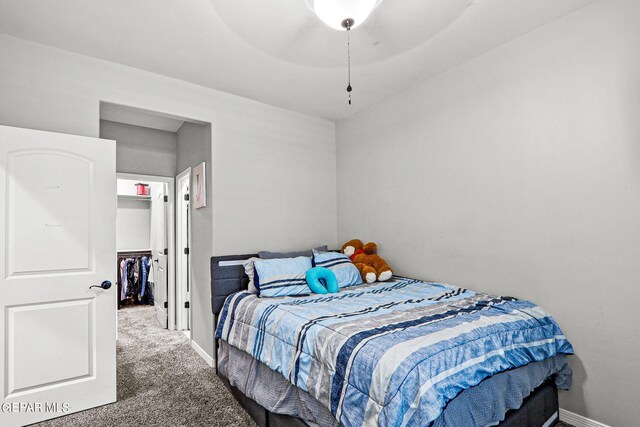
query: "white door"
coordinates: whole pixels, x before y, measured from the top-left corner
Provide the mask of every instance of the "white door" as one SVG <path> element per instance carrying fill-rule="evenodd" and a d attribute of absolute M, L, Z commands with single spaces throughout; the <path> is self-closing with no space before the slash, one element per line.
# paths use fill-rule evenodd
<path fill-rule="evenodd" d="M 176 208 L 176 329 L 181 330 L 190 330 L 190 268 L 189 264 L 190 260 L 189 250 L 190 246 L 190 213 L 189 188 L 191 177 L 191 168 L 188 168 L 176 177 L 176 191 L 177 195 Z"/>
<path fill-rule="evenodd" d="M 159 323 L 163 328 L 168 328 L 168 237 L 167 233 L 168 203 L 166 201 L 168 197 L 168 187 L 166 183 L 153 184 L 152 193 L 151 218 L 151 242 L 152 256 L 154 261 L 152 266 L 154 283 L 154 303 L 156 310 L 156 316 Z"/>
<path fill-rule="evenodd" d="M 116 401 L 116 285 L 106 289 L 91 286 L 116 282 L 115 214 L 116 208 L 115 141 L 0 126 L 0 294 L 0 381 L 1 395 L 0 426 L 24 425 Z"/>

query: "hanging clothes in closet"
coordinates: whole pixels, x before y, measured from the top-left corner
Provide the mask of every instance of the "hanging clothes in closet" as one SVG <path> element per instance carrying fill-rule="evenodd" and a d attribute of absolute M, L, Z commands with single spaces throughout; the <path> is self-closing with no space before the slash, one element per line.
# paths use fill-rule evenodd
<path fill-rule="evenodd" d="M 154 300 L 151 286 L 149 286 L 149 273 L 151 265 L 151 252 L 118 252 L 118 294 L 119 306 L 126 304 L 135 304 L 154 305 Z"/>

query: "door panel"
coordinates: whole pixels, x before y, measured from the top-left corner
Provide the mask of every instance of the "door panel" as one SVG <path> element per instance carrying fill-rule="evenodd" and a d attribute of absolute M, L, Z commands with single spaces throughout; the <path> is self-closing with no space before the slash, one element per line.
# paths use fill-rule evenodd
<path fill-rule="evenodd" d="M 87 271 L 91 269 L 92 255 L 90 197 L 92 193 L 92 161 L 60 150 L 39 150 L 25 149 L 7 154 L 7 256 L 8 276 L 39 273 L 44 274 L 59 271 Z M 63 227 L 62 218 L 71 223 L 74 227 Z M 73 200 L 73 203 L 57 203 L 58 200 Z M 64 252 L 58 249 L 65 248 Z"/>
<path fill-rule="evenodd" d="M 95 314 L 95 305 L 93 299 L 80 299 L 80 300 L 40 303 L 6 308 L 7 325 L 6 330 L 8 378 L 8 397 L 13 397 L 21 393 L 30 392 L 56 384 L 60 385 L 92 376 L 95 371 L 94 356 L 96 338 L 92 327 Z M 72 336 L 74 339 L 60 338 L 62 334 Z M 63 359 L 65 363 L 59 363 L 59 359 Z M 56 354 L 54 359 L 50 353 Z"/>
<path fill-rule="evenodd" d="M 23 425 L 113 402 L 116 398 L 115 370 L 116 286 L 106 289 L 88 287 L 109 280 L 115 284 L 115 215 L 116 211 L 115 142 L 106 140 L 0 126 L 0 282 L 0 386 L 3 409 L 0 413 L 0 426 Z"/>

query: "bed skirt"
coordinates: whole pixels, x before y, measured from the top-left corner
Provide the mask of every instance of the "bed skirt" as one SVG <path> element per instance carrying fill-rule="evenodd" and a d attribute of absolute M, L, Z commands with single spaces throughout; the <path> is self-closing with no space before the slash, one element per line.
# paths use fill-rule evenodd
<path fill-rule="evenodd" d="M 432 426 L 437 427 L 456 425 L 485 425 L 489 419 L 501 419 L 506 414 L 504 420 L 498 424 L 503 427 L 545 427 L 554 426 L 558 421 L 557 385 L 565 389 L 572 375 L 563 355 L 555 358 L 496 375 L 473 388 L 465 391 L 452 400 Z M 218 353 L 218 374 L 234 396 L 253 418 L 260 427 L 309 426 L 336 427 L 340 425 L 328 409 L 309 394 L 290 383 L 283 376 L 241 350 L 220 341 Z M 503 394 L 496 405 L 486 405 L 488 394 L 495 392 L 500 389 Z M 482 402 L 478 408 L 469 409 L 473 402 Z M 493 414 L 484 413 L 490 407 Z M 513 391 L 516 384 L 519 391 Z"/>

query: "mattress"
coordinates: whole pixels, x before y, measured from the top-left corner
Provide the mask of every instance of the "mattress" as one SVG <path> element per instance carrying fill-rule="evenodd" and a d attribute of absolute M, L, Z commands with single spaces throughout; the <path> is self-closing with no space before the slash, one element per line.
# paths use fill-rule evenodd
<path fill-rule="evenodd" d="M 533 303 L 508 297 L 493 296 L 443 284 L 394 276 L 391 281 L 341 290 L 338 294 L 301 297 L 260 298 L 246 292 L 233 293 L 225 302 L 216 333 L 217 338 L 250 355 L 320 402 L 344 426 L 378 425 L 426 425 L 435 421 L 450 401 L 462 392 L 497 374 L 562 354 L 573 354 L 573 349 L 553 318 Z"/>

